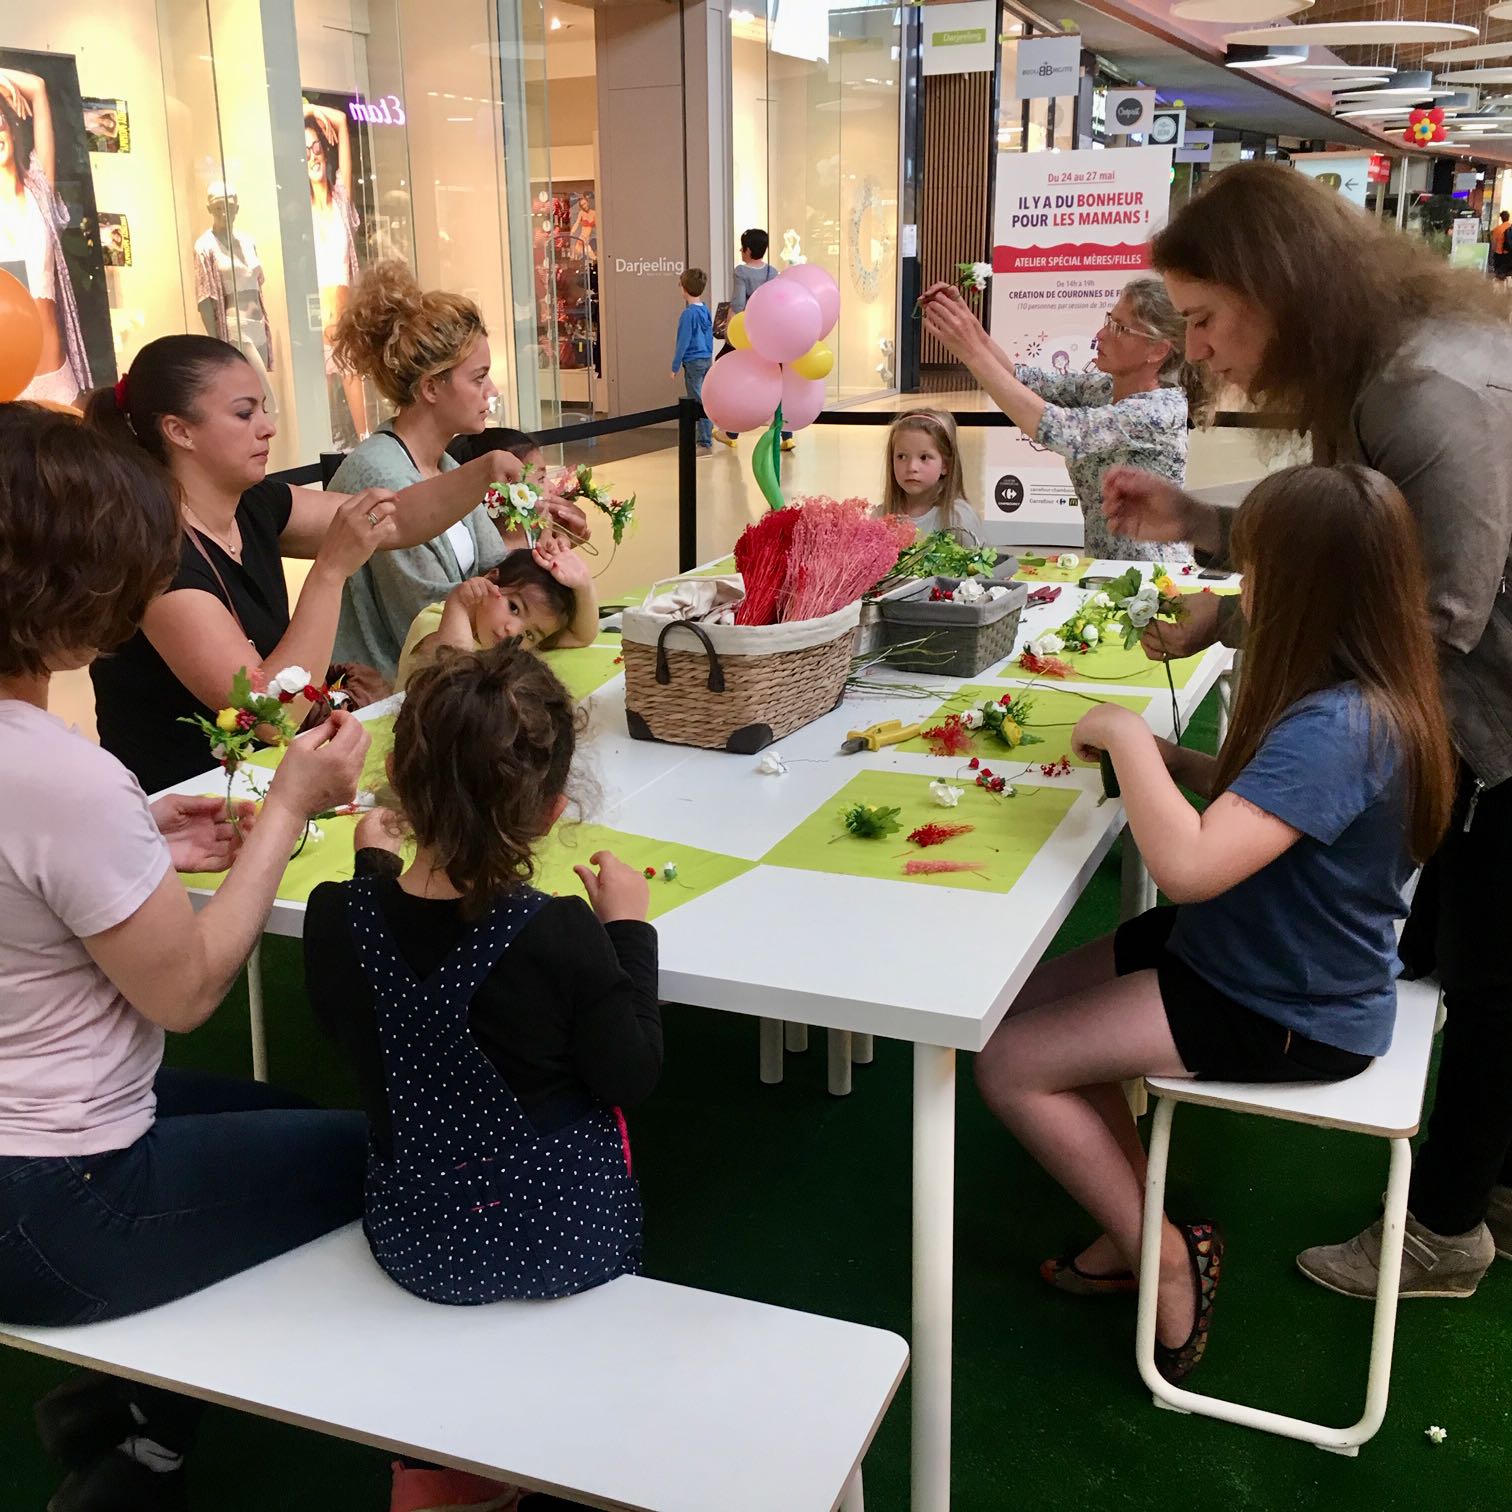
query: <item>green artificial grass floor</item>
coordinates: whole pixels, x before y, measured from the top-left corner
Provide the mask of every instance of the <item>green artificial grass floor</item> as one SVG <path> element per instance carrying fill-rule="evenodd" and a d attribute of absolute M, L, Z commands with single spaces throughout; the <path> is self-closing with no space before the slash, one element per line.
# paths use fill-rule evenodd
<path fill-rule="evenodd" d="M 1294 1509 L 1454 1507 L 1459 1512 L 1512 1509 L 1512 1264 L 1499 1260 L 1471 1302 L 1402 1304 L 1387 1424 L 1355 1461 L 1229 1425 L 1155 1410 L 1132 1364 L 1133 1300 L 1075 1299 L 1048 1291 L 1035 1273 L 1041 1259 L 1090 1238 L 1089 1224 L 981 1108 L 964 1054 L 958 1061 L 953 1505 L 958 1509 Z M 878 1040 L 875 1063 L 857 1070 L 849 1099 L 827 1096 L 822 1034 L 806 1055 L 790 1056 L 782 1086 L 759 1084 L 754 1020 L 670 1006 L 663 1084 L 631 1121 L 647 1214 L 646 1272 L 657 1277 L 890 1328 L 908 1336 L 910 1285 L 910 1047 Z M 1368 1138 L 1184 1107 L 1176 1119 L 1169 1204 L 1173 1213 L 1219 1218 L 1229 1240 L 1224 1286 L 1208 1356 L 1193 1388 L 1333 1423 L 1352 1421 L 1361 1411 L 1372 1308 L 1309 1285 L 1292 1264 L 1299 1247 L 1346 1238 L 1371 1219 L 1385 1180 L 1386 1146 Z M 210 1412 L 192 1462 L 191 1497 L 196 1512 L 381 1512 L 387 1505 L 387 1457 L 375 1451 L 226 1411 Z M 312 1022 L 302 992 L 297 943 L 270 939 L 263 947 L 274 1079 L 332 1104 L 353 1105 L 351 1080 Z M 65 1368 L 13 1351 L 0 1351 L 0 1510 L 40 1512 L 60 1475 L 43 1457 L 30 1427 L 30 1402 L 66 1376 Z M 869 1512 L 902 1512 L 908 1505 L 909 1381 L 907 1377 L 864 1463 Z M 170 1061 L 240 1075 L 248 1070 L 245 995 L 238 990 L 206 1028 L 171 1044 Z M 1056 940 L 1060 950 L 1113 927 L 1120 897 L 1115 851 Z M 1189 742 L 1212 749 L 1211 709 Z M 1424 1435 L 1430 1423 L 1449 1431 L 1437 1448 Z"/>

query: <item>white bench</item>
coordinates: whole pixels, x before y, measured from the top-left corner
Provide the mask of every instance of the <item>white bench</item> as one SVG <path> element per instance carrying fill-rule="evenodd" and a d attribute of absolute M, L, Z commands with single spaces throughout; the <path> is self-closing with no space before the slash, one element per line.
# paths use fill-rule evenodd
<path fill-rule="evenodd" d="M 1158 1099 L 1153 1119 L 1145 1197 L 1136 1355 L 1140 1371 L 1158 1406 L 1208 1416 L 1308 1442 L 1351 1457 L 1377 1432 L 1384 1418 L 1388 1398 L 1411 1157 L 1410 1139 L 1418 1130 L 1437 1014 L 1438 993 L 1431 984 L 1400 982 L 1392 1048 L 1358 1076 L 1336 1083 L 1245 1084 L 1147 1077 L 1145 1088 Z M 1155 1318 L 1160 1236 L 1172 1120 L 1176 1103 L 1189 1103 L 1378 1136 L 1391 1142 L 1380 1265 L 1364 1413 L 1353 1425 L 1337 1428 L 1210 1397 L 1168 1384 L 1154 1367 Z"/>
<path fill-rule="evenodd" d="M 631 1276 L 568 1299 L 470 1308 L 429 1304 L 403 1291 L 378 1270 L 355 1224 L 185 1299 L 142 1314 L 74 1328 L 0 1328 L 0 1342 L 338 1437 L 548 1491 L 594 1506 L 676 1512 L 862 1511 L 861 1461 L 907 1367 L 908 1347 L 900 1337 L 882 1330 Z"/>

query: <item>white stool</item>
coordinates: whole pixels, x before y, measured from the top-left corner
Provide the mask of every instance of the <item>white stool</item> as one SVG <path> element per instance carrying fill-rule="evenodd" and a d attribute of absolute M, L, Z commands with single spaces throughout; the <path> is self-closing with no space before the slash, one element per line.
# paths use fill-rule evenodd
<path fill-rule="evenodd" d="M 1338 1083 L 1247 1084 L 1148 1077 L 1146 1087 L 1157 1099 L 1152 1126 L 1145 1193 L 1136 1348 L 1138 1367 L 1158 1406 L 1254 1427 L 1352 1457 L 1379 1430 L 1387 1407 L 1411 1158 L 1410 1140 L 1419 1126 L 1437 1011 L 1437 991 L 1426 983 L 1399 983 L 1395 1032 L 1390 1050 L 1359 1075 Z M 1156 1370 L 1154 1356 L 1161 1230 L 1172 1119 L 1178 1101 L 1379 1136 L 1391 1142 L 1380 1265 L 1364 1412 L 1357 1422 L 1341 1429 L 1199 1394 L 1167 1383 Z"/>

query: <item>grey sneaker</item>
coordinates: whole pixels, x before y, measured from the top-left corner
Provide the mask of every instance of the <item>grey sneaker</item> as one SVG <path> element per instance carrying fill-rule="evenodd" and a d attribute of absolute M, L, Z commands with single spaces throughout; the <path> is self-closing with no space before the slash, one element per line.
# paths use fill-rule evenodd
<path fill-rule="evenodd" d="M 1512 1260 L 1512 1187 L 1500 1186 L 1493 1188 L 1487 1214 L 1486 1223 L 1491 1233 L 1496 1253 L 1504 1259 Z"/>
<path fill-rule="evenodd" d="M 1495 1244 L 1485 1222 L 1461 1236 L 1438 1235 L 1407 1214 L 1399 1294 L 1402 1299 L 1470 1297 L 1495 1256 Z M 1345 1243 L 1309 1248 L 1296 1257 L 1300 1271 L 1315 1283 L 1346 1296 L 1370 1299 L 1375 1296 L 1379 1275 L 1379 1259 L 1383 1220 L 1379 1220 L 1363 1232 Z"/>

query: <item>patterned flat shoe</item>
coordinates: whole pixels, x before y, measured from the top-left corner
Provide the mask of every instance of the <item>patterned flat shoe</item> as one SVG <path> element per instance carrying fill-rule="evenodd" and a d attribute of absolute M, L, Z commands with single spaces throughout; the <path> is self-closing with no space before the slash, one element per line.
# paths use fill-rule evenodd
<path fill-rule="evenodd" d="M 1200 1363 L 1206 1348 L 1212 1317 L 1212 1311 L 1221 1276 L 1224 1242 L 1221 1232 L 1214 1224 L 1205 1222 L 1178 1226 L 1187 1246 L 1193 1275 L 1197 1288 L 1197 1310 L 1192 1332 L 1181 1346 L 1174 1348 L 1155 1343 L 1155 1364 L 1162 1377 L 1170 1384 L 1180 1384 Z"/>
<path fill-rule="evenodd" d="M 1083 1271 L 1077 1266 L 1075 1255 L 1046 1259 L 1041 1265 L 1039 1273 L 1042 1279 L 1053 1288 L 1073 1295 L 1090 1296 L 1136 1294 L 1138 1289 L 1137 1280 L 1130 1271 L 1122 1271 L 1104 1275 L 1095 1275 Z"/>

